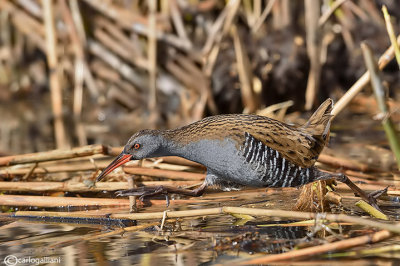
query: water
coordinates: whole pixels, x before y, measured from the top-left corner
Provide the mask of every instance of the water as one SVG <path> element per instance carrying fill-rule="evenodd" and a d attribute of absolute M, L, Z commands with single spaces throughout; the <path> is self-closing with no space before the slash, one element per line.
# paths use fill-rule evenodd
<path fill-rule="evenodd" d="M 121 227 L 133 225 L 128 219 L 123 221 L 102 219 L 12 219 L 3 214 L 0 218 L 0 261 L 6 258 L 7 265 L 30 265 L 39 263 L 49 265 L 212 265 L 220 263 L 232 264 L 231 260 L 263 254 L 277 254 L 289 251 L 296 247 L 316 246 L 341 238 L 353 237 L 375 232 L 373 228 L 348 224 L 336 225 L 320 223 L 313 224 L 291 225 L 294 220 L 275 217 L 253 217 L 256 219 L 243 219 L 225 214 L 193 217 L 167 220 L 161 231 L 159 220 L 141 220 L 137 222 L 138 226 L 157 222 L 157 226 L 149 226 L 146 230 L 122 233 Z M 370 173 L 371 184 L 392 185 L 399 187 L 398 171 L 393 171 L 393 159 L 380 147 L 387 148 L 383 133 L 371 124 L 355 125 L 355 120 L 338 127 L 332 137 L 329 153 L 333 153 L 339 157 L 349 156 L 370 165 L 381 167 L 381 173 Z M 209 191 L 201 198 L 182 201 L 176 203 L 172 200 L 168 210 L 189 210 L 228 206 L 254 208 L 292 210 L 296 203 L 300 190 L 292 188 L 279 189 L 251 189 L 227 192 Z M 350 250 L 345 250 L 307 258 L 300 262 L 290 262 L 294 265 L 400 265 L 400 250 L 380 253 L 376 252 L 368 255 L 342 253 Z M 341 185 L 339 192 L 343 197 L 343 206 L 333 208 L 334 213 L 343 213 L 351 215 L 369 217 L 353 204 L 358 200 L 350 190 Z M 391 222 L 400 220 L 400 204 L 396 196 L 388 201 L 380 201 L 382 208 L 389 216 Z M 375 244 L 363 245 L 354 249 L 360 251 L 376 248 L 400 245 L 400 236 L 395 236 L 387 240 Z M 165 204 L 150 206 L 146 204 L 140 208 L 140 212 L 158 212 L 166 210 Z M 128 213 L 128 209 L 115 208 L 109 212 Z M 76 208 L 62 209 L 56 211 L 83 211 Z M 366 136 L 358 132 L 369 132 Z M 117 230 L 117 234 L 106 234 Z"/>
<path fill-rule="evenodd" d="M 174 219 L 166 223 L 162 231 L 157 227 L 152 226 L 143 231 L 137 232 L 129 232 L 103 237 L 95 237 L 101 233 L 106 233 L 119 228 L 117 225 L 88 223 L 67 221 L 58 222 L 3 219 L 0 229 L 0 258 L 12 255 L 21 260 L 31 258 L 31 262 L 40 259 L 54 262 L 47 265 L 100 265 L 104 264 L 113 265 L 211 265 L 217 262 L 226 262 L 232 259 L 253 256 L 250 254 L 275 254 L 291 250 L 294 246 L 321 243 L 332 237 L 331 233 L 323 229 L 313 233 L 315 226 L 284 226 L 295 221 L 293 220 L 265 217 L 258 217 L 252 220 L 245 220 L 236 218 L 230 215 L 212 215 L 201 217 L 194 217 L 182 219 Z M 171 205 L 169 209 L 174 210 L 181 210 L 207 208 L 225 205 L 248 207 L 290 210 L 296 202 L 297 189 L 267 190 L 258 189 L 235 192 L 209 192 L 197 202 L 189 204 Z M 362 234 L 366 231 L 373 232 L 366 227 L 343 225 L 340 230 L 332 229 L 336 234 L 348 235 Z M 149 206 L 142 211 L 150 212 L 165 210 L 165 205 Z M 372 246 L 377 247 L 400 242 L 398 237 Z M 398 202 L 395 209 L 392 205 L 389 211 L 393 214 L 391 218 L 399 214 Z M 350 193 L 343 193 L 346 198 L 345 204 L 355 201 Z M 386 257 L 374 261 L 379 264 L 387 262 Z M 138 225 L 145 225 L 149 221 L 138 221 Z M 353 213 L 362 214 L 354 206 Z M 394 254 L 390 260 L 393 264 L 396 260 Z"/>

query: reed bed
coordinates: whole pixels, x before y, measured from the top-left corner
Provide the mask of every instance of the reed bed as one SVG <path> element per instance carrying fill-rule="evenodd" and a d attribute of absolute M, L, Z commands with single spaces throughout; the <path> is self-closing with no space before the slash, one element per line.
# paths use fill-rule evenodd
<path fill-rule="evenodd" d="M 25 222 L 95 228 L 83 235 L 70 235 L 62 239 L 52 236 L 48 240 L 50 249 L 57 249 L 90 241 L 117 241 L 133 235 L 170 247 L 172 242 L 177 256 L 204 242 L 212 252 L 241 255 L 220 264 L 310 263 L 312 258 L 361 258 L 365 256 L 384 256 L 394 259 L 398 246 L 400 229 L 398 207 L 400 191 L 398 162 L 399 151 L 396 126 L 400 120 L 399 85 L 392 62 L 400 59 L 398 25 L 393 22 L 400 13 L 394 1 L 384 1 L 383 14 L 379 5 L 372 0 L 352 1 L 265 1 L 258 0 L 202 1 L 155 1 L 34 0 L 4 1 L 0 3 L 0 109 L 3 118 L 0 133 L 0 198 L 2 230 L 12 230 Z M 368 116 L 372 125 L 366 132 L 375 127 L 383 127 L 389 138 L 360 149 L 366 156 L 349 156 L 359 143 L 355 138 L 350 149 L 325 148 L 316 165 L 325 171 L 345 173 L 364 190 L 372 191 L 390 187 L 381 201 L 387 220 L 375 218 L 353 204 L 358 200 L 344 184 L 323 183 L 306 185 L 300 193 L 294 188 L 272 189 L 251 189 L 223 192 L 211 187 L 202 197 L 192 198 L 169 195 L 169 207 L 163 197 L 141 199 L 134 197 L 127 199 L 114 197 L 115 191 L 142 186 L 168 186 L 194 188 L 205 179 L 206 170 L 202 165 L 177 157 L 155 158 L 131 162 L 109 174 L 104 182 L 94 183 L 95 177 L 123 150 L 121 146 L 135 131 L 146 128 L 174 128 L 200 119 L 205 116 L 223 113 L 254 113 L 297 124 L 305 122 L 300 113 L 312 110 L 327 96 L 337 99 L 333 112 L 333 139 L 342 114 L 361 113 Z M 290 241 L 282 237 L 270 240 L 262 231 L 271 226 L 276 232 L 283 228 L 306 228 L 307 235 Z M 3 244 L 13 246 L 35 243 L 43 239 L 36 235 L 30 238 L 13 240 Z M 244 251 L 245 243 L 252 243 L 252 257 Z M 390 100 L 385 90 L 390 87 Z"/>

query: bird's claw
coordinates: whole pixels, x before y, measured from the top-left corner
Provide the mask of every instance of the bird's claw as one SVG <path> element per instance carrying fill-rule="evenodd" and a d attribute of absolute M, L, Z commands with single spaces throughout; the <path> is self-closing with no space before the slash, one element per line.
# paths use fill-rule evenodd
<path fill-rule="evenodd" d="M 156 186 L 158 187 L 151 186 L 147 186 L 149 187 L 142 187 L 125 190 L 121 190 L 116 192 L 115 194 L 117 197 L 124 196 L 139 196 L 139 200 L 143 202 L 145 197 L 152 196 L 154 196 L 164 194 L 166 198 L 166 204 L 168 208 L 170 202 L 169 200 L 168 193 L 168 189 L 162 186 Z"/>
<path fill-rule="evenodd" d="M 386 189 L 374 191 L 368 194 L 367 194 L 363 191 L 356 185 L 345 175 L 341 173 L 339 173 L 334 175 L 335 179 L 340 181 L 346 184 L 353 190 L 356 195 L 360 196 L 363 200 L 367 202 L 376 209 L 382 212 L 377 203 L 377 199 L 385 193 L 387 192 L 388 187 L 384 188 Z"/>
<path fill-rule="evenodd" d="M 383 194 L 387 193 L 388 187 L 384 188 L 386 189 L 378 190 L 374 191 L 368 194 L 368 198 L 372 198 L 376 200 L 377 199 L 383 195 Z"/>
<path fill-rule="evenodd" d="M 387 192 L 388 188 L 387 186 L 386 188 L 381 190 L 377 190 L 372 192 L 367 195 L 368 197 L 368 203 L 372 206 L 378 210 L 382 212 L 382 211 L 379 207 L 377 203 L 377 199 Z"/>

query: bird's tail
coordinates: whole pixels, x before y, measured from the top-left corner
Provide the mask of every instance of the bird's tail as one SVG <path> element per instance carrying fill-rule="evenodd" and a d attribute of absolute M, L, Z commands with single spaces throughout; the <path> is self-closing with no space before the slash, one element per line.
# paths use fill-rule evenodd
<path fill-rule="evenodd" d="M 331 117 L 332 117 L 331 113 L 333 106 L 333 100 L 329 98 L 324 101 L 308 120 L 301 128 L 306 132 L 313 136 L 313 137 L 322 138 L 322 140 L 327 141 L 328 137 L 329 137 Z"/>

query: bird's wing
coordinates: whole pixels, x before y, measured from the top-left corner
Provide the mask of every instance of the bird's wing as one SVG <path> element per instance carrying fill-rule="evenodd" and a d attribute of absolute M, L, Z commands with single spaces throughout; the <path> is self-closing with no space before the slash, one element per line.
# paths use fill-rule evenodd
<path fill-rule="evenodd" d="M 258 131 L 256 130 L 248 129 L 247 132 L 267 146 L 277 151 L 285 158 L 299 166 L 307 168 L 312 166 L 315 162 L 323 148 L 317 139 L 297 128 L 287 126 L 283 124 L 272 123 L 268 125 L 269 130 Z"/>
<path fill-rule="evenodd" d="M 310 118 L 306 124 L 301 127 L 296 128 L 280 122 L 271 120 L 265 120 L 263 124 L 266 130 L 254 130 L 250 129 L 251 132 L 248 132 L 271 148 L 276 150 L 281 153 L 281 155 L 302 167 L 309 167 L 314 164 L 329 138 L 331 116 L 331 112 L 333 107 L 333 100 L 328 98 L 319 107 Z M 257 126 L 262 126 L 261 124 Z M 257 127 L 252 128 L 256 129 Z"/>

